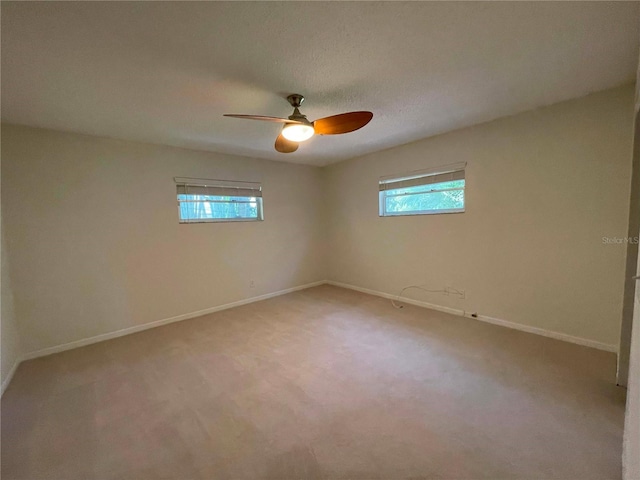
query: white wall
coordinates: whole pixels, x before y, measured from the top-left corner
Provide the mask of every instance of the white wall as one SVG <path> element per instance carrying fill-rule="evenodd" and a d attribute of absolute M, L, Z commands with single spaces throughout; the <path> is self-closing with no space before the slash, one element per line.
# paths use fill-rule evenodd
<path fill-rule="evenodd" d="M 634 99 L 633 86 L 626 86 L 357 158 L 328 167 L 327 178 L 330 244 L 329 278 L 335 281 L 395 295 L 405 286 L 419 283 L 436 290 L 449 285 L 466 291 L 465 301 L 437 294 L 406 292 L 412 298 L 598 342 L 612 346 L 618 345 L 624 281 L 625 245 L 603 245 L 602 237 L 627 237 Z M 466 213 L 458 214 L 384 218 L 378 216 L 378 177 L 459 162 L 467 162 Z"/>
<path fill-rule="evenodd" d="M 2 206 L 16 312 L 25 353 L 184 314 L 321 280 L 325 277 L 322 255 L 322 177 L 319 168 L 129 142 L 2 124 Z M 254 181 L 263 182 L 265 220 L 260 222 L 178 225 L 174 176 Z M 249 288 L 250 280 L 255 280 L 255 288 Z"/>

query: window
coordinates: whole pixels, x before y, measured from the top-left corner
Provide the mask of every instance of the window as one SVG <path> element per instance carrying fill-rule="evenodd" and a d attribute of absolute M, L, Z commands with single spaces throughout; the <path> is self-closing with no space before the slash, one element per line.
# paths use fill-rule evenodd
<path fill-rule="evenodd" d="M 456 213 L 465 211 L 465 164 L 458 164 L 426 171 L 416 172 L 407 175 L 381 178 L 379 182 L 379 208 L 380 216 L 395 216 L 429 214 Z"/>
<path fill-rule="evenodd" d="M 199 179 L 176 178 L 179 219 L 179 223 L 197 223 L 243 221 L 258 221 L 263 219 L 262 196 L 262 186 L 258 183 Z"/>

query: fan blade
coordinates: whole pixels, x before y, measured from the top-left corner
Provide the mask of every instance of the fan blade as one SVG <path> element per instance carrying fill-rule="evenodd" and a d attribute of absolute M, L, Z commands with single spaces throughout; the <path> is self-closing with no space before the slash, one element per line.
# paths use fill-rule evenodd
<path fill-rule="evenodd" d="M 373 116 L 373 112 L 363 111 L 356 112 L 351 112 L 327 117 L 314 121 L 313 124 L 316 135 L 328 135 L 348 133 L 360 129 L 369 123 Z"/>
<path fill-rule="evenodd" d="M 303 123 L 297 121 L 284 118 L 267 116 L 252 115 L 232 114 L 225 114 L 222 116 L 244 119 L 258 120 L 275 122 L 286 123 Z"/>
<path fill-rule="evenodd" d="M 295 142 L 286 139 L 281 133 L 277 138 L 275 142 L 275 148 L 278 152 L 283 153 L 291 153 L 297 150 L 299 145 Z"/>

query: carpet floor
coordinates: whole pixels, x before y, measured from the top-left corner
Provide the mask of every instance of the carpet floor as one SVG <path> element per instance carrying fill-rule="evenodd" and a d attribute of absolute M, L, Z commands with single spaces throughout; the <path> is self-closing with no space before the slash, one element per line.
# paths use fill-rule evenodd
<path fill-rule="evenodd" d="M 615 387 L 616 355 L 418 307 L 393 308 L 387 300 L 331 286 L 322 286 L 22 363 L 1 401 L 1 471 L 3 479 L 279 479 L 620 479 L 625 390 Z"/>

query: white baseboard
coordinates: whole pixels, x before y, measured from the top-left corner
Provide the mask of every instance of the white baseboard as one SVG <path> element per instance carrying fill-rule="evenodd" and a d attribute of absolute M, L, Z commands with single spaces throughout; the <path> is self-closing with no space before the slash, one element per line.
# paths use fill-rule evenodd
<path fill-rule="evenodd" d="M 396 299 L 397 295 L 390 294 L 339 282 L 323 280 L 237 301 L 230 303 L 143 324 L 39 350 L 27 353 L 17 360 L 13 366 L 8 376 L 2 384 L 0 396 L 6 390 L 19 365 L 23 361 L 45 356 L 119 337 L 180 321 L 260 301 L 297 291 L 327 284 L 387 299 Z M 551 338 L 611 352 L 618 352 L 617 346 L 534 327 L 508 321 L 483 315 L 472 317 L 470 313 L 463 310 L 406 298 L 402 298 L 402 302 L 451 314 L 462 316 L 505 327 Z"/>
<path fill-rule="evenodd" d="M 260 301 L 305 289 L 325 284 L 327 282 L 323 280 L 286 289 L 217 306 L 198 311 L 188 313 L 135 326 L 63 344 L 31 352 L 22 356 L 21 361 L 28 360 L 49 355 L 119 337 L 135 333 L 168 324 L 201 316 L 212 313 Z"/>
<path fill-rule="evenodd" d="M 7 377 L 2 383 L 0 393 L 0 397 L 2 396 L 7 388 L 13 377 L 18 367 L 22 360 L 21 358 L 18 358 L 14 363 Z"/>
<path fill-rule="evenodd" d="M 618 353 L 618 346 L 600 342 L 540 328 L 521 324 L 483 315 L 472 317 L 470 312 L 463 310 L 411 299 L 403 297 L 400 302 L 422 307 L 469 318 L 509 328 L 539 335 L 567 342 L 615 353 Z M 327 284 L 393 300 L 397 300 L 397 295 L 390 294 L 335 281 L 326 281 Z"/>

